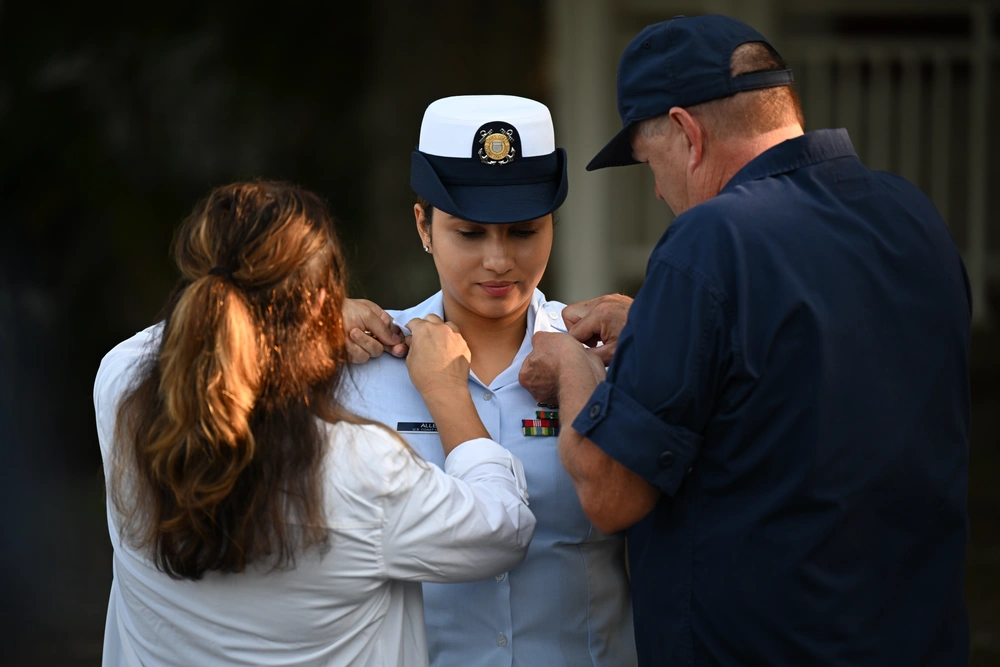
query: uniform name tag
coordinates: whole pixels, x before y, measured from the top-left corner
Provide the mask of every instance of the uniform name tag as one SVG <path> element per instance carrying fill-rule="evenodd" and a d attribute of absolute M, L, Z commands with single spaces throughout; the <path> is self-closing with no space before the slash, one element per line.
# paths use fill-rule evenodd
<path fill-rule="evenodd" d="M 398 422 L 396 430 L 401 433 L 437 433 L 438 429 L 435 422 Z"/>

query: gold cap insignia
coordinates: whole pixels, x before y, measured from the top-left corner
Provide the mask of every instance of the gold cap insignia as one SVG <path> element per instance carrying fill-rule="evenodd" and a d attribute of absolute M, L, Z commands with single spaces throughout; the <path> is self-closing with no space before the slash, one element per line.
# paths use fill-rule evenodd
<path fill-rule="evenodd" d="M 478 154 L 482 162 L 486 164 L 507 164 L 514 159 L 516 151 L 511 142 L 513 135 L 513 130 L 501 128 L 499 132 L 494 133 L 492 129 L 480 131 L 479 143 L 481 144 Z"/>

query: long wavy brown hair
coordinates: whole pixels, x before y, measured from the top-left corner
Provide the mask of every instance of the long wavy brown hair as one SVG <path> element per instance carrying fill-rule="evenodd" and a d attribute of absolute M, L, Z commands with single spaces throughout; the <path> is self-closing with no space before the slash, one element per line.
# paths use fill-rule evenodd
<path fill-rule="evenodd" d="M 117 417 L 114 478 L 109 483 L 113 506 L 122 518 L 122 537 L 151 552 L 158 568 L 175 578 L 198 580 L 208 571 L 242 573 L 250 563 L 265 562 L 276 568 L 294 566 L 296 552 L 310 547 L 327 548 L 321 479 L 326 438 L 323 423 L 352 418 L 339 410 L 333 399 L 347 360 L 341 314 L 346 278 L 334 222 L 323 200 L 313 193 L 288 184 L 260 180 L 218 187 L 200 201 L 178 231 L 173 255 L 182 276 L 163 310 L 163 327 L 157 354 L 149 359 L 122 400 Z"/>

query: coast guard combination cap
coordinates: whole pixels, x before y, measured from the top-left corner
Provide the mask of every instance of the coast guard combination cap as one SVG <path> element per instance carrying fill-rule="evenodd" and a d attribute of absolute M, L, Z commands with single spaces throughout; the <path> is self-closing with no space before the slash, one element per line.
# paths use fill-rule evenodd
<path fill-rule="evenodd" d="M 553 125 L 548 108 L 539 102 L 521 97 L 500 95 L 446 97 L 431 103 L 424 112 L 417 149 L 411 155 L 411 188 L 436 208 L 465 220 L 481 223 L 511 223 L 534 219 L 555 211 L 565 200 L 568 188 L 565 150 L 555 146 Z"/>
<path fill-rule="evenodd" d="M 617 74 L 617 102 L 623 127 L 587 165 L 587 170 L 635 164 L 629 140 L 629 130 L 636 122 L 667 113 L 673 107 L 689 107 L 744 91 L 793 84 L 791 69 L 778 69 L 731 76 L 730 62 L 733 51 L 743 43 L 760 42 L 773 48 L 763 35 L 740 21 L 722 15 L 704 15 L 693 17 L 679 16 L 667 21 L 647 26 L 626 47 L 621 58 Z"/>

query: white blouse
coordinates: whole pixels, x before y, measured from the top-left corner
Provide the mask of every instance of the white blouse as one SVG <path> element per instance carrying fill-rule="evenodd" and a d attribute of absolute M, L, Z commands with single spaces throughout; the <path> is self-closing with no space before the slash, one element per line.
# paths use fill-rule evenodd
<path fill-rule="evenodd" d="M 427 464 L 379 426 L 327 425 L 330 446 L 325 459 L 326 520 L 330 536 L 330 550 L 322 555 L 315 548 L 297 555 L 295 568 L 274 572 L 256 567 L 238 575 L 209 572 L 201 581 L 175 580 L 158 570 L 148 557 L 120 539 L 116 512 L 108 506 L 109 532 L 114 551 L 114 575 L 106 624 L 103 665 L 108 666 L 213 665 L 427 665 L 427 653 L 420 582 L 473 581 L 509 570 L 523 560 L 536 525 L 528 506 L 521 461 L 497 444 L 484 438 L 463 443 L 446 458 L 444 471 Z M 94 393 L 98 430 L 106 476 L 110 479 L 110 454 L 118 401 L 135 376 L 137 364 L 157 349 L 161 326 L 147 329 L 115 347 L 101 362 Z"/>

